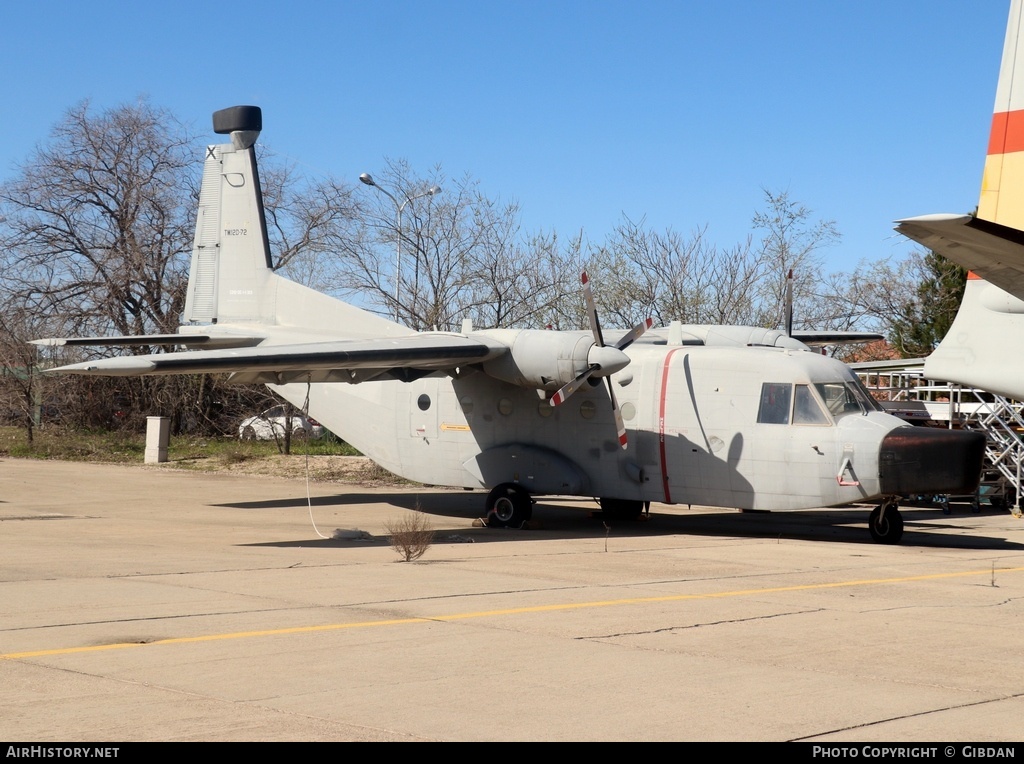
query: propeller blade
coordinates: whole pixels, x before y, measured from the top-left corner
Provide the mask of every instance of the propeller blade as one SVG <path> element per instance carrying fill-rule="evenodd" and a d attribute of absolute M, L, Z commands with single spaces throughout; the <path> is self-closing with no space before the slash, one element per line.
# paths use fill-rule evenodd
<path fill-rule="evenodd" d="M 584 271 L 581 277 L 589 321 L 596 345 L 602 349 L 605 345 L 588 274 Z M 627 449 L 627 438 L 623 419 L 616 400 L 609 370 L 605 377 L 607 385 L 619 443 L 623 449 Z M 562 402 L 573 392 L 578 389 L 590 374 L 603 367 L 593 364 L 588 371 L 558 391 L 552 399 L 552 405 L 557 405 Z M 654 322 L 650 318 L 630 330 L 616 345 L 615 349 L 621 351 L 642 335 Z M 567 393 L 562 393 L 571 387 Z M 560 398 L 556 404 L 555 398 Z M 624 363 L 628 363 L 627 357 Z"/>
<path fill-rule="evenodd" d="M 593 294 L 589 278 L 586 272 L 584 271 L 581 278 L 590 326 L 597 345 L 603 347 L 604 341 L 599 322 Z"/>
<path fill-rule="evenodd" d="M 634 327 L 625 335 L 619 341 L 615 346 L 618 350 L 624 350 L 646 332 L 653 324 L 653 318 L 647 318 L 644 322 Z"/>
<path fill-rule="evenodd" d="M 592 366 L 560 389 L 552 396 L 549 402 L 552 407 L 560 405 L 584 384 L 598 367 Z"/>
<path fill-rule="evenodd" d="M 627 437 L 623 419 L 616 400 L 613 390 L 613 385 L 611 377 L 606 377 L 607 385 L 612 407 L 613 414 L 617 431 L 618 442 L 623 450 L 627 449 Z"/>

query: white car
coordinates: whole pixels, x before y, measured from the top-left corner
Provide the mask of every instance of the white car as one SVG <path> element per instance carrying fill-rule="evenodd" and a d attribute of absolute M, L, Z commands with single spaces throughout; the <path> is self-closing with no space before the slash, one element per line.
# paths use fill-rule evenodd
<path fill-rule="evenodd" d="M 239 437 L 243 440 L 271 440 L 283 438 L 286 431 L 286 416 L 287 410 L 284 405 L 279 405 L 267 410 L 258 415 L 247 418 L 239 426 L 238 431 Z M 308 418 L 297 412 L 293 412 L 291 420 L 293 438 L 320 438 L 324 432 L 324 428 L 315 420 Z"/>

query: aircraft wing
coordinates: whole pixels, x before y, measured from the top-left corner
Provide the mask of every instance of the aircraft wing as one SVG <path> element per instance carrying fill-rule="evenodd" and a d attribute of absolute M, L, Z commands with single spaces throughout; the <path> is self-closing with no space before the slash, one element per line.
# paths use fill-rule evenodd
<path fill-rule="evenodd" d="M 871 342 L 886 339 L 883 334 L 871 332 L 812 330 L 799 331 L 793 330 L 791 337 L 811 347 L 822 347 L 827 346 Z"/>
<path fill-rule="evenodd" d="M 417 334 L 404 337 L 363 340 L 267 345 L 249 348 L 205 350 L 115 357 L 54 368 L 49 372 L 125 376 L 203 373 L 230 373 L 235 382 L 282 383 L 296 381 L 334 381 L 357 382 L 388 373 L 399 378 L 413 379 L 436 370 L 451 369 L 492 359 L 508 351 L 508 347 L 498 342 L 456 335 L 434 334 Z"/>
<path fill-rule="evenodd" d="M 938 214 L 898 220 L 895 230 L 955 262 L 1016 297 L 1024 299 L 1024 232 L 970 215 Z"/>
<path fill-rule="evenodd" d="M 855 362 L 846 364 L 856 372 L 875 372 L 884 373 L 903 370 L 914 371 L 919 371 L 923 369 L 926 358 L 909 358 L 902 359 L 875 361 Z"/>

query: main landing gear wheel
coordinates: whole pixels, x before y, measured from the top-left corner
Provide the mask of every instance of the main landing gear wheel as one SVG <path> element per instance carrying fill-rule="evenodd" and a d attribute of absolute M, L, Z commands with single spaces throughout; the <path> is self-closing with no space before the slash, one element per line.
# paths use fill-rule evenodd
<path fill-rule="evenodd" d="M 871 512 L 869 518 L 869 530 L 873 540 L 879 543 L 896 544 L 900 541 L 904 529 L 902 517 L 896 502 L 879 505 Z"/>
<path fill-rule="evenodd" d="M 256 441 L 256 434 L 254 428 L 251 426 L 246 426 L 243 430 L 241 437 L 243 441 Z"/>
<path fill-rule="evenodd" d="M 516 484 L 506 483 L 497 486 L 488 493 L 486 504 L 486 518 L 488 527 L 506 527 L 521 528 L 532 516 L 532 500 L 529 493 Z"/>
<path fill-rule="evenodd" d="M 644 502 L 640 501 L 602 498 L 598 500 L 603 513 L 608 519 L 619 520 L 636 520 L 640 518 L 644 510 Z"/>

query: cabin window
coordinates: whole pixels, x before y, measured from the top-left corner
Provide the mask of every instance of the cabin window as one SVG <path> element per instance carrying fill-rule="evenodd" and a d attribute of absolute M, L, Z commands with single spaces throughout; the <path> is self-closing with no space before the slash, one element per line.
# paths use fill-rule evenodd
<path fill-rule="evenodd" d="M 776 424 L 789 424 L 792 390 L 792 385 L 779 383 L 763 383 L 757 422 L 761 423 Z"/>
<path fill-rule="evenodd" d="M 421 394 L 418 398 L 417 403 L 418 407 L 421 411 L 425 411 L 429 409 L 431 404 L 431 400 L 429 396 L 425 394 Z"/>
<path fill-rule="evenodd" d="M 827 425 L 831 422 L 823 411 L 807 385 L 799 384 L 795 386 L 793 423 L 799 425 Z"/>

